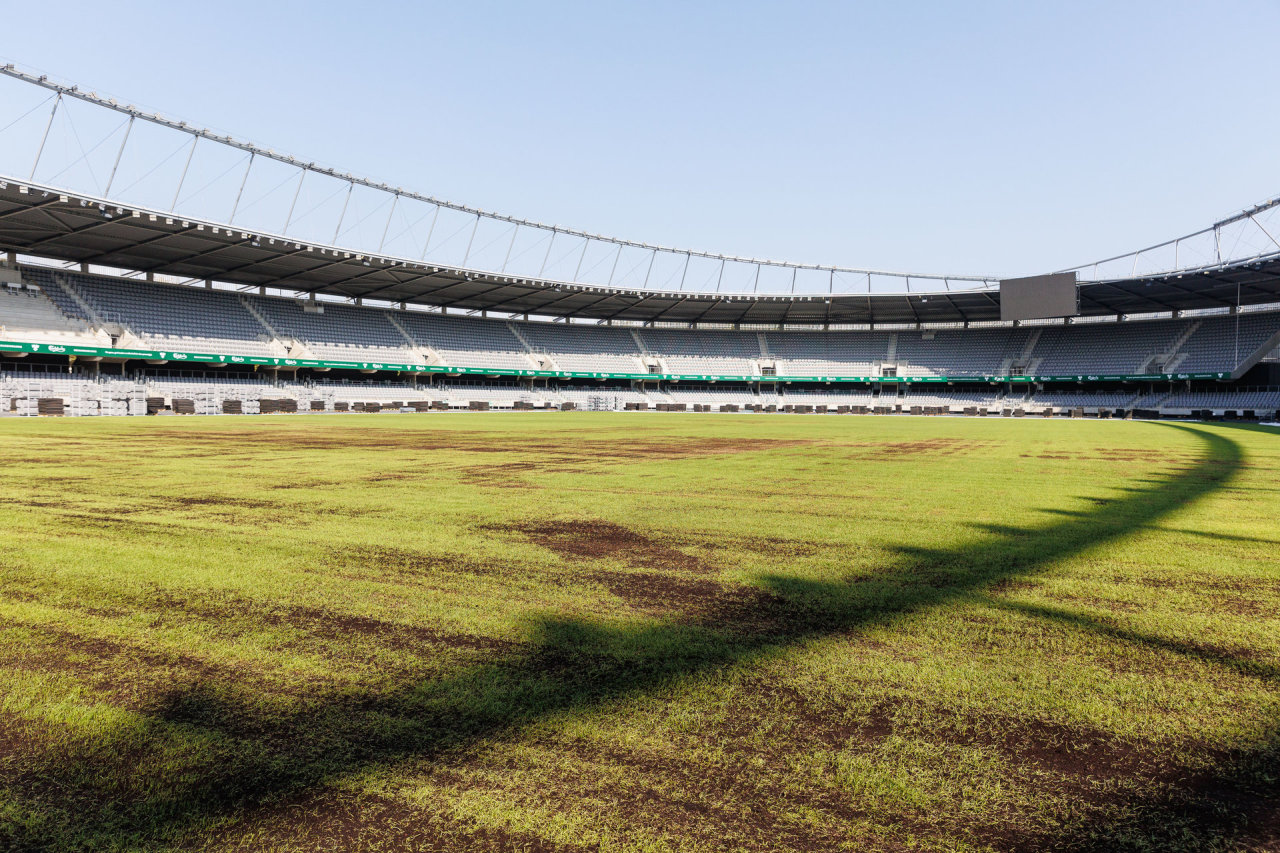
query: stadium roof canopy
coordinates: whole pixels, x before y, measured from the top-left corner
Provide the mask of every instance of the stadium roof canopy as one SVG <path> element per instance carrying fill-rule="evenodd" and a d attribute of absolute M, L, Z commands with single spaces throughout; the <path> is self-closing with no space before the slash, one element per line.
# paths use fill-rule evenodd
<path fill-rule="evenodd" d="M 722 324 L 842 324 L 951 323 L 999 320 L 999 293 L 997 289 L 818 295 L 766 295 L 656 291 L 561 283 L 430 264 L 312 244 L 217 223 L 119 205 L 13 179 L 0 179 L 0 247 L 6 250 L 75 262 L 314 294 L 436 305 L 448 308 L 604 320 Z M 1280 254 L 1240 262 L 1150 276 L 1080 283 L 1080 313 L 1094 316 L 1212 308 L 1280 302 Z"/>

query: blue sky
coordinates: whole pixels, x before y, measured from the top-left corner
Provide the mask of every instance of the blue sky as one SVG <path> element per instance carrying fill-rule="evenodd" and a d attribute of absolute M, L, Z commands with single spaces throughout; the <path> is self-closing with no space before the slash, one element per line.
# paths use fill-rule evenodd
<path fill-rule="evenodd" d="M 5 11 L 4 60 L 305 158 L 486 209 L 650 242 L 789 260 L 943 273 L 1032 274 L 1111 255 L 1181 234 L 1280 191 L 1275 139 L 1280 138 L 1274 55 L 1280 3 L 1243 0 L 1209 2 L 763 3 L 245 3 L 81 2 L 11 4 Z"/>

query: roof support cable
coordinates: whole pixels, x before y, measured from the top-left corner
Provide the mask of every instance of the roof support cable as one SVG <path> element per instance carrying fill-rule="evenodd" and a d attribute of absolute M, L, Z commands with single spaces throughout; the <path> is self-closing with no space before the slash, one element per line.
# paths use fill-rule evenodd
<path fill-rule="evenodd" d="M 39 146 L 36 155 L 28 180 L 33 180 L 45 146 L 50 130 L 57 112 L 57 109 L 63 98 L 60 92 L 55 99 Z"/>
<path fill-rule="evenodd" d="M 590 243 L 590 238 L 584 238 L 583 248 L 579 260 L 574 276 L 574 282 L 578 282 L 582 264 L 585 259 L 587 249 Z"/>
<path fill-rule="evenodd" d="M 286 219 L 281 235 L 287 236 L 287 232 L 292 220 L 298 198 L 308 170 L 304 169 L 300 169 L 300 176 Z"/>
<path fill-rule="evenodd" d="M 234 220 L 237 213 L 244 189 L 251 171 L 256 152 L 250 152 L 246 169 L 242 178 L 228 223 L 234 226 Z"/>
<path fill-rule="evenodd" d="M 1276 238 L 1262 225 L 1252 213 L 1248 214 L 1250 220 L 1279 248 L 1280 248 L 1280 242 L 1277 242 Z"/>
<path fill-rule="evenodd" d="M 80 146 L 81 154 L 78 158 L 65 165 L 62 169 L 46 180 L 50 183 L 56 181 L 69 171 L 84 162 L 89 169 L 91 176 L 93 176 L 92 168 L 88 161 L 89 156 L 108 141 L 118 131 L 129 123 L 125 121 L 110 132 L 87 150 Z M 78 133 L 75 140 L 79 143 Z M 74 126 L 72 132 L 75 133 Z"/>
<path fill-rule="evenodd" d="M 176 149 L 163 159 L 157 162 L 148 170 L 128 185 L 122 189 L 121 195 L 124 195 L 150 177 L 187 147 L 184 140 Z"/>
<path fill-rule="evenodd" d="M 59 96 L 57 95 L 51 95 L 41 101 L 24 113 L 15 118 L 3 127 L 0 127 L 0 134 L 6 131 Z"/>
<path fill-rule="evenodd" d="M 461 265 L 465 267 L 469 259 L 474 240 L 481 220 L 481 214 L 477 213 L 475 221 L 469 241 L 468 246 Z"/>
<path fill-rule="evenodd" d="M 605 286 L 612 286 L 612 282 L 615 275 L 618 263 L 620 259 L 621 252 L 623 247 L 622 244 L 618 244 L 617 250 L 609 278 Z"/>
<path fill-rule="evenodd" d="M 191 135 L 196 140 L 201 138 L 253 155 L 253 161 L 264 158 L 335 179 L 339 184 L 343 181 L 354 184 L 388 195 L 402 195 L 408 199 L 448 208 L 464 215 L 474 215 L 487 220 L 531 228 L 557 236 L 562 233 L 592 242 L 607 242 L 627 247 L 690 257 L 695 254 L 709 260 L 732 261 L 736 264 L 823 271 L 832 269 L 831 265 L 792 264 L 783 261 L 722 255 L 710 252 L 682 249 L 629 240 L 602 237 L 578 230 L 564 229 L 533 221 L 499 214 L 425 195 L 387 186 L 359 176 L 305 162 L 291 156 L 255 146 L 247 142 L 193 127 L 182 121 L 177 121 L 102 98 L 93 93 L 51 81 L 45 76 L 36 76 L 17 69 L 11 64 L 0 65 L 0 74 L 53 91 L 54 111 L 64 98 L 75 99 L 105 110 L 112 110 L 166 129 Z M 988 276 L 952 276 L 959 281 L 972 282 L 979 288 L 993 288 L 996 280 Z M 902 273 L 835 267 L 836 272 L 871 273 L 900 279 Z M 40 159 L 33 164 L 31 180 L 35 179 Z M 923 275 L 916 278 L 934 279 L 942 276 Z M 174 206 L 183 199 L 178 192 Z M 1280 204 L 1280 198 L 1267 204 Z"/>
<path fill-rule="evenodd" d="M 428 233 L 420 260 L 425 260 L 428 252 L 435 227 L 439 217 L 440 209 L 440 205 L 436 205 L 431 224 L 429 227 Z"/>
<path fill-rule="evenodd" d="M 192 144 L 177 186 L 170 208 L 171 213 L 176 211 L 176 206 L 179 200 L 181 190 L 183 186 L 197 146 L 200 139 L 200 136 L 192 136 Z"/>
<path fill-rule="evenodd" d="M 555 238 L 557 233 L 557 229 L 553 228 L 550 235 L 546 253 L 537 277 L 541 278 L 545 270 L 546 266 L 551 254 Z"/>
<path fill-rule="evenodd" d="M 83 160 L 90 177 L 95 187 L 100 186 L 97 181 L 92 165 L 88 158 L 90 153 L 102 144 L 105 140 L 105 138 L 88 150 L 86 150 L 79 136 L 78 131 L 74 123 L 70 109 L 65 111 L 67 128 L 69 128 L 78 148 L 81 152 L 81 156 L 73 165 Z"/>
<path fill-rule="evenodd" d="M 400 193 L 395 193 L 393 199 L 380 241 L 377 252 L 381 253 L 385 244 L 390 225 L 400 197 Z"/>
<path fill-rule="evenodd" d="M 343 207 L 333 236 L 332 243 L 336 246 L 341 229 L 350 200 L 355 186 L 354 181 L 349 183 L 349 189 L 345 199 Z"/>
<path fill-rule="evenodd" d="M 520 226 L 518 223 L 513 227 L 512 235 L 504 261 L 500 271 L 504 274 L 510 261 L 512 251 L 514 247 L 519 231 Z"/>
<path fill-rule="evenodd" d="M 115 178 L 136 117 L 131 115 L 129 119 L 121 145 L 117 153 L 110 176 L 103 194 L 109 196 Z"/>

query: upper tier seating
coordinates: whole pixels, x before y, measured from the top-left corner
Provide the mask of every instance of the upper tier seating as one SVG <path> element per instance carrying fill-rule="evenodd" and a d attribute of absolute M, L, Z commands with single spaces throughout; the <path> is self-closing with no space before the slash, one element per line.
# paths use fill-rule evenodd
<path fill-rule="evenodd" d="M 1249 313 L 1232 316 L 1218 316 L 1205 319 L 1180 348 L 1180 352 L 1186 353 L 1186 358 L 1179 363 L 1176 369 L 1180 372 L 1203 372 L 1223 370 L 1225 365 L 1234 365 L 1254 352 L 1271 337 L 1280 331 L 1280 313 Z M 1237 343 L 1237 317 L 1239 338 Z"/>
<path fill-rule="evenodd" d="M 246 297 L 276 333 L 303 341 L 308 350 L 318 358 L 362 362 L 422 363 L 412 351 L 410 344 L 381 311 L 330 303 L 318 303 L 316 307 L 324 309 L 322 314 L 309 311 L 299 301 L 255 296 Z"/>
<path fill-rule="evenodd" d="M 239 295 L 233 293 L 67 272 L 53 272 L 52 279 L 88 304 L 100 319 L 109 326 L 119 324 L 152 349 L 262 356 L 276 355 L 268 345 L 269 333 L 241 303 Z"/>
<path fill-rule="evenodd" d="M 895 359 L 899 366 L 898 376 L 985 376 L 1002 374 L 1002 368 L 1020 355 L 1025 347 L 1030 333 L 1026 328 L 988 328 L 987 329 L 916 331 L 898 332 Z"/>
<path fill-rule="evenodd" d="M 78 344 L 93 346 L 111 346 L 110 336 L 93 330 L 88 322 L 75 316 L 68 316 L 35 283 L 21 284 L 0 282 L 0 340 L 61 345 Z"/>
<path fill-rule="evenodd" d="M 806 332 L 765 332 L 764 336 L 769 354 L 777 359 L 776 369 L 777 375 L 809 376 L 879 376 L 879 365 L 887 360 L 891 334 L 887 332 L 830 332 L 818 335 Z"/>
<path fill-rule="evenodd" d="M 580 324 L 520 323 L 515 327 L 535 351 L 551 354 L 559 368 L 566 371 L 630 373 L 642 373 L 646 370 L 637 355 L 637 344 L 628 329 Z"/>
<path fill-rule="evenodd" d="M 444 315 L 415 311 L 404 311 L 395 313 L 396 320 L 420 346 L 429 347 L 439 355 L 441 363 L 450 366 L 526 370 L 536 367 L 525 354 L 526 348 L 505 322 L 485 319 L 453 318 Z"/>
<path fill-rule="evenodd" d="M 1010 372 L 1056 375 L 1229 372 L 1254 355 L 1280 330 L 1280 311 L 1136 321 L 934 330 L 741 331 L 610 326 L 501 320 L 323 302 L 323 312 L 299 300 L 76 273 L 39 267 L 22 267 L 25 282 L 40 286 L 42 297 L 22 288 L 0 288 L 0 334 L 11 339 L 79 342 L 225 355 L 313 357 L 359 363 L 424 364 L 516 371 L 547 369 L 589 373 L 648 373 L 651 364 L 678 375 L 756 376 L 771 366 L 778 376 L 878 376 L 891 368 L 901 377 L 1005 375 Z"/>
<path fill-rule="evenodd" d="M 761 356 L 759 341 L 756 335 L 751 333 L 703 330 L 693 334 L 680 330 L 646 328 L 638 332 L 648 351 L 664 360 L 669 373 L 708 375 L 757 375 L 756 362 Z"/>
<path fill-rule="evenodd" d="M 1130 374 L 1142 372 L 1151 357 L 1160 354 L 1167 354 L 1181 332 L 1187 328 L 1187 321 L 1136 321 L 1119 324 L 1087 324 L 1045 327 L 1032 353 L 1039 361 L 1034 372 L 1041 375 L 1063 375 L 1093 373 Z"/>

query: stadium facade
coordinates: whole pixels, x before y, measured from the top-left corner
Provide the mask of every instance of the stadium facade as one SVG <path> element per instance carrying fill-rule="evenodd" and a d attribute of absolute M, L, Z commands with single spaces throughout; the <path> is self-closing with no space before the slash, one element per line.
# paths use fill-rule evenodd
<path fill-rule="evenodd" d="M 314 240 L 232 223 L 257 156 L 297 164 L 298 192 L 315 167 L 228 139 L 215 140 L 247 153 L 248 163 L 230 217 L 205 219 L 34 180 L 46 145 L 42 138 L 30 178 L 0 177 L 0 409 L 13 414 L 117 414 L 480 408 L 662 409 L 1003 414 L 1112 414 L 1274 417 L 1280 406 L 1280 242 L 1226 258 L 1220 248 L 1225 228 L 1252 227 L 1271 237 L 1260 217 L 1278 206 L 1272 201 L 1183 238 L 1134 254 L 1131 275 L 1069 279 L 1074 312 L 1033 319 L 1001 319 L 1001 282 L 986 276 L 923 276 L 728 257 L 602 237 L 413 196 L 436 207 L 475 218 L 465 262 L 483 222 L 503 222 L 511 234 L 501 266 L 449 263 Z M 671 256 L 687 270 L 694 256 L 719 268 L 715 290 L 648 287 L 654 265 Z M 545 253 L 538 273 L 507 271 L 521 233 L 544 231 Z M 542 275 L 558 239 L 578 240 L 583 248 L 573 276 Z M 614 253 L 607 278 L 583 281 L 583 259 L 597 244 Z M 115 111 L 120 107 L 45 80 L 24 80 L 56 91 L 46 135 L 64 95 Z M 757 288 L 720 292 L 729 265 L 753 269 Z M 644 282 L 614 283 L 623 251 L 637 253 Z M 1172 246 L 1173 262 L 1168 268 L 1137 274 L 1138 260 Z M 1196 239 L 1213 240 L 1216 252 L 1205 262 L 1179 263 Z M 792 292 L 760 292 L 761 273 L 790 275 Z M 794 292 L 800 271 L 830 282 L 826 292 Z M 391 195 L 380 250 L 405 191 L 368 185 Z M 866 275 L 866 291 L 836 290 L 835 281 Z M 127 107 L 128 121 L 165 122 Z M 874 276 L 901 286 L 872 290 Z M 127 129 L 114 163 L 118 167 L 130 135 Z"/>

